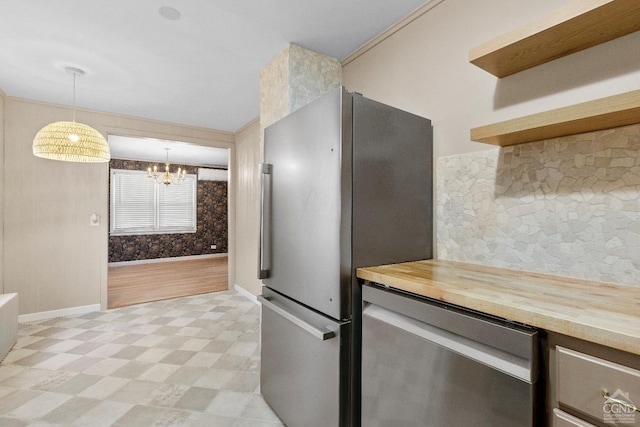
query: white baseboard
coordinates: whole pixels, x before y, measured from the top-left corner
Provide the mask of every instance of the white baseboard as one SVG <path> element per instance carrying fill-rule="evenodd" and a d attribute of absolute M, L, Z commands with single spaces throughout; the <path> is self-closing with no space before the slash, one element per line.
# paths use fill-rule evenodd
<path fill-rule="evenodd" d="M 257 299 L 257 297 L 248 291 L 237 284 L 234 285 L 234 290 L 239 293 L 241 294 L 253 302 L 258 305 L 260 305 L 260 303 Z"/>
<path fill-rule="evenodd" d="M 100 311 L 100 304 L 93 304 L 91 305 L 79 306 L 62 309 L 26 314 L 18 316 L 18 324 L 40 321 L 60 317 L 85 314 L 91 312 Z"/>
<path fill-rule="evenodd" d="M 18 318 L 18 293 L 12 293 L 10 294 L 0 294 L 0 363 L 4 359 L 11 349 L 17 342 Z"/>
<path fill-rule="evenodd" d="M 131 261 L 113 262 L 108 263 L 108 267 L 112 267 L 144 264 L 182 261 L 212 258 L 226 257 L 229 255 L 226 253 L 217 253 L 215 254 L 196 255 L 188 256 L 177 257 L 163 258 L 158 258 L 152 259 Z"/>

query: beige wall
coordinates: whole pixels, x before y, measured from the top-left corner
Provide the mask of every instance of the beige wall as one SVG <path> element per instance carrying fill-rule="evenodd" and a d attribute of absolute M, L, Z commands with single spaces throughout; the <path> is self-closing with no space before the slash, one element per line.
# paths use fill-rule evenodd
<path fill-rule="evenodd" d="M 426 13 L 355 59 L 343 61 L 343 83 L 349 90 L 360 92 L 366 96 L 432 119 L 434 127 L 434 157 L 488 149 L 490 146 L 470 141 L 469 132 L 470 128 L 524 115 L 637 89 L 640 76 L 640 32 L 606 43 L 500 80 L 468 62 L 468 50 L 478 45 L 566 4 L 570 0 L 485 0 L 471 2 L 467 0 L 445 0 Z"/>
<path fill-rule="evenodd" d="M 4 92 L 0 89 L 0 294 L 4 293 L 4 226 L 3 228 L 4 220 L 4 164 L 5 118 L 5 108 L 6 96 Z"/>
<path fill-rule="evenodd" d="M 259 221 L 259 200 L 260 196 L 259 179 L 259 165 L 262 160 L 262 152 L 260 142 L 260 124 L 258 118 L 239 131 L 235 138 L 236 166 L 235 175 L 236 213 L 235 217 L 236 231 L 235 264 L 235 281 L 231 281 L 256 296 L 261 292 L 261 282 L 257 279 L 258 267 Z"/>
<path fill-rule="evenodd" d="M 33 313 L 96 304 L 106 307 L 108 208 L 108 176 L 106 164 L 82 164 L 52 161 L 34 157 L 31 150 L 33 137 L 40 128 L 53 121 L 67 120 L 72 116 L 70 108 L 12 98 L 7 98 L 5 109 L 5 181 L 4 204 L 5 292 L 18 292 L 20 296 L 20 314 Z M 76 119 L 93 127 L 105 135 L 112 134 L 169 139 L 230 149 L 233 160 L 233 134 L 130 117 L 81 110 L 76 112 Z M 94 212 L 100 214 L 100 227 L 89 227 L 89 216 Z M 229 240 L 234 240 L 231 223 Z"/>
<path fill-rule="evenodd" d="M 640 238 L 635 225 L 640 207 L 628 201 L 637 199 L 637 176 L 626 168 L 635 161 L 637 151 L 629 148 L 638 144 L 637 127 L 610 130 L 499 149 L 492 146 L 469 141 L 470 128 L 638 89 L 640 78 L 640 31 L 501 79 L 468 63 L 468 52 L 472 48 L 566 4 L 570 0 L 484 0 L 480 2 L 445 0 L 391 35 L 344 60 L 343 81 L 347 89 L 432 119 L 434 130 L 436 233 L 437 257 L 584 278 L 634 284 L 640 283 L 640 266 L 637 262 Z"/>

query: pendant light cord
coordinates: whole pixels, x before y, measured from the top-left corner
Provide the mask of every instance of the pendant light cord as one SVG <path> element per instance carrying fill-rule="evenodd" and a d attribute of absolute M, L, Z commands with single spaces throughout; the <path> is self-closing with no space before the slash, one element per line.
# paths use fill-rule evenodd
<path fill-rule="evenodd" d="M 65 71 L 73 75 L 73 93 L 72 91 L 73 97 L 73 104 L 72 102 L 73 108 L 73 122 L 75 122 L 76 114 L 76 77 L 79 76 L 83 76 L 85 73 L 85 71 L 79 68 L 71 67 L 65 67 Z"/>
<path fill-rule="evenodd" d="M 73 122 L 75 122 L 76 108 L 75 109 L 76 97 L 76 78 L 77 74 L 74 70 L 73 75 L 73 118 Z"/>

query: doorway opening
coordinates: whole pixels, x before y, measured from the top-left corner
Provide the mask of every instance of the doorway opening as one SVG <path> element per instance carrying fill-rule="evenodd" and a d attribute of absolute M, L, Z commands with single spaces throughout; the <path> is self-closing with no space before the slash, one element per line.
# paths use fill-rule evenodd
<path fill-rule="evenodd" d="M 109 135 L 108 141 L 111 149 L 109 204 L 109 228 L 107 294 L 108 309 L 158 300 L 218 291 L 228 289 L 228 163 L 229 149 L 201 146 L 182 142 L 143 138 L 137 138 Z M 187 171 L 184 180 L 177 179 L 177 168 Z M 165 161 L 171 177 L 171 184 L 164 179 Z M 152 178 L 154 167 L 158 169 L 158 179 Z"/>

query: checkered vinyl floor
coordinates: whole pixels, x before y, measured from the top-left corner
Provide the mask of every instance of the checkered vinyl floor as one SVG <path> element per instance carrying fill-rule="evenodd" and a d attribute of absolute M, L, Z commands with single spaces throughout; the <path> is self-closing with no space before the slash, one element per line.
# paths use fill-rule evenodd
<path fill-rule="evenodd" d="M 0 427 L 118 426 L 147 426 L 268 427 L 283 426 L 259 393 L 259 306 L 234 291 L 226 291 L 131 306 L 113 310 L 20 325 L 18 343 L 0 364 Z"/>

